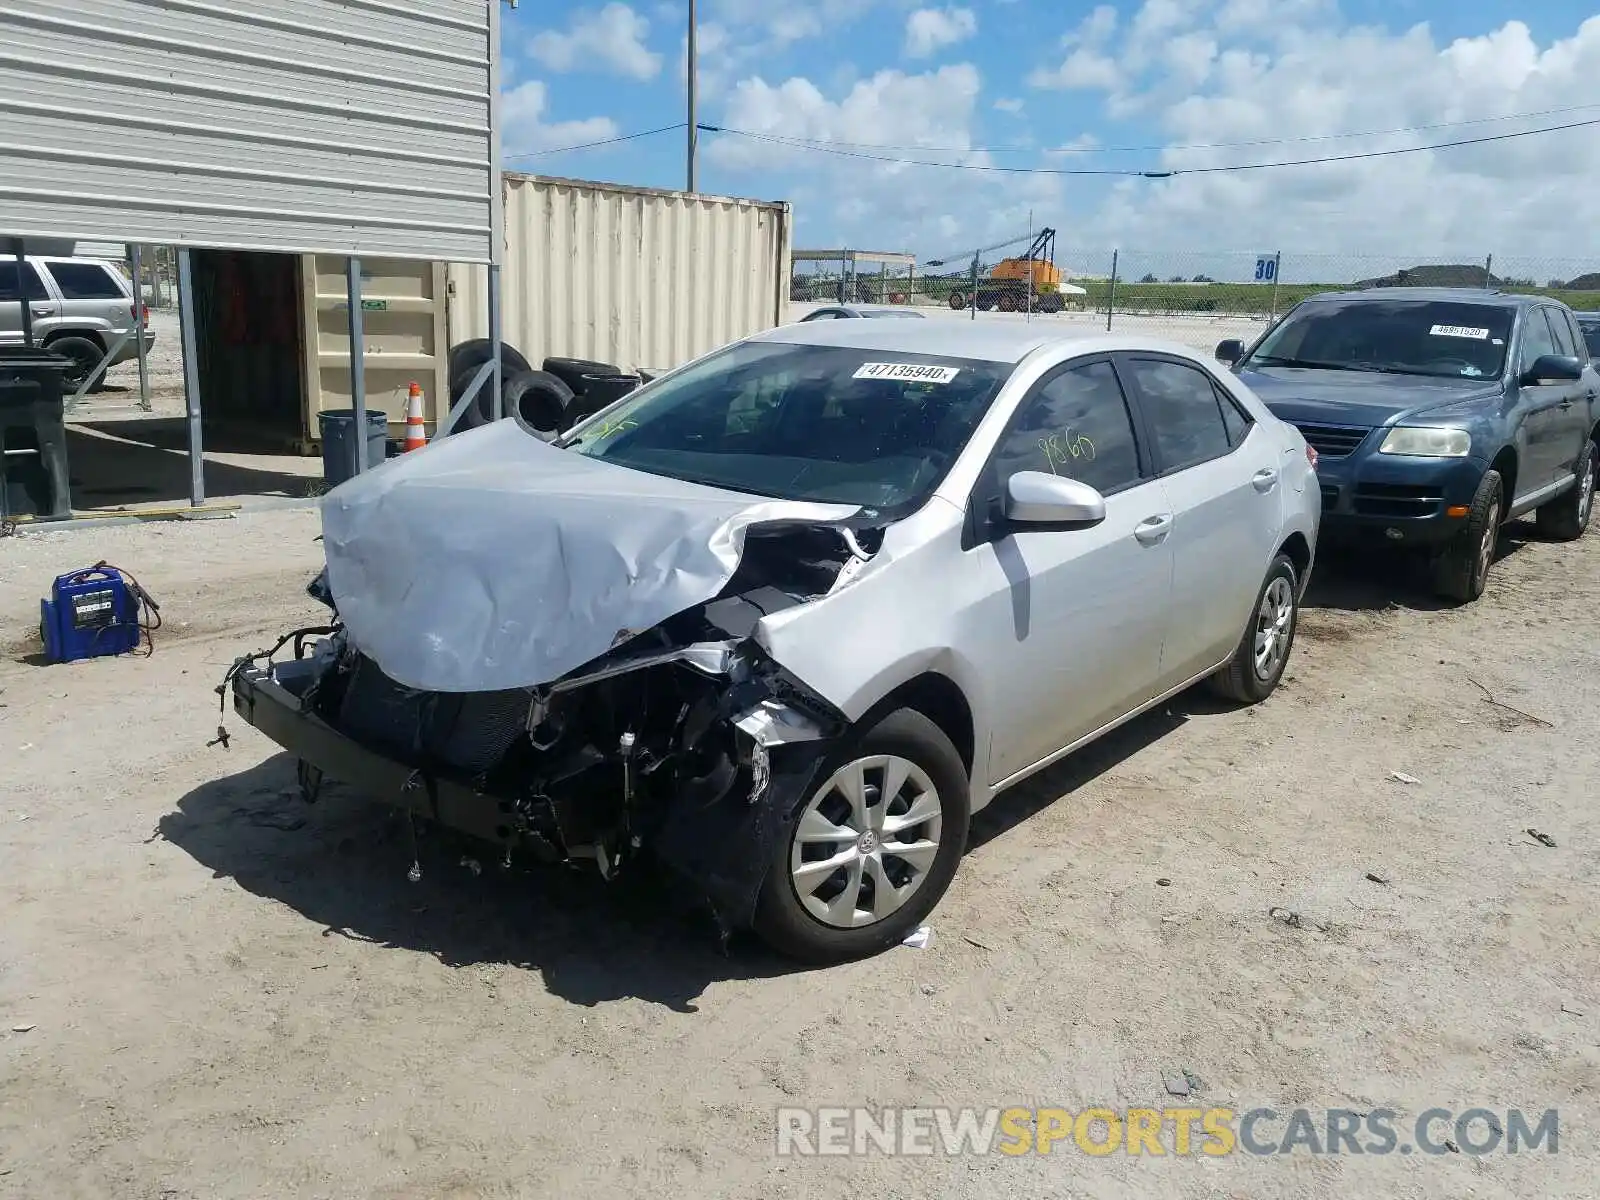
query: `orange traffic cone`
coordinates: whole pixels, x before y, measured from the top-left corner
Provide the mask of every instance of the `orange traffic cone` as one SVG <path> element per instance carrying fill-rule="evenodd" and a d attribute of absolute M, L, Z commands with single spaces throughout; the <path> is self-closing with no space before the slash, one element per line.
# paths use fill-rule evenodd
<path fill-rule="evenodd" d="M 406 414 L 406 434 L 403 451 L 408 452 L 426 447 L 427 441 L 423 411 L 423 393 L 418 383 L 412 382 L 409 386 L 409 391 Z"/>

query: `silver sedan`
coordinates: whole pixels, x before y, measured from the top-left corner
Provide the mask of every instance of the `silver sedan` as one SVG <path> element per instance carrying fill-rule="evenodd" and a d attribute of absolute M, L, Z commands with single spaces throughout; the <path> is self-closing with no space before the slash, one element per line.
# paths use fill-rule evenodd
<path fill-rule="evenodd" d="M 548 444 L 507 421 L 440 441 L 336 488 L 323 502 L 327 599 L 338 609 L 338 632 L 298 661 L 234 671 L 235 709 L 314 770 L 514 849 L 592 863 L 610 879 L 647 852 L 731 927 L 750 925 L 785 953 L 819 962 L 866 955 L 900 943 L 926 919 L 958 871 L 972 816 L 1011 785 L 1198 682 L 1243 705 L 1269 697 L 1284 673 L 1315 551 L 1320 506 L 1313 451 L 1234 377 L 1188 348 L 1131 335 L 1074 336 L 988 322 L 861 320 L 789 325 L 732 345 L 661 377 Z"/>

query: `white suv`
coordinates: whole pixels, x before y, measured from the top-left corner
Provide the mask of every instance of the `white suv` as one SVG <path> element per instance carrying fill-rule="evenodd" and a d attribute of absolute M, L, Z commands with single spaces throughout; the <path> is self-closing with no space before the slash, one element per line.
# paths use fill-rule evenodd
<path fill-rule="evenodd" d="M 50 348 L 73 362 L 63 382 L 74 393 L 112 348 L 128 334 L 108 367 L 137 356 L 138 350 L 132 335 L 138 321 L 132 284 L 117 265 L 105 260 L 67 257 L 30 256 L 21 261 L 0 254 L 0 347 L 23 344 L 22 302 L 30 306 L 35 344 Z M 146 349 L 154 342 L 153 334 L 145 330 Z M 97 380 L 93 391 L 103 385 Z"/>

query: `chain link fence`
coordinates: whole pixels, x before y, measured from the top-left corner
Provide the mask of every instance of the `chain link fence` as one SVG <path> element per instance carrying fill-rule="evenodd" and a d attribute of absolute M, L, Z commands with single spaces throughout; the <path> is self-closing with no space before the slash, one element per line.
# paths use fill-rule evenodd
<path fill-rule="evenodd" d="M 1488 288 L 1553 296 L 1579 311 L 1600 311 L 1600 272 L 1571 261 L 1511 255 L 1455 256 L 1296 253 L 1276 250 L 1253 252 L 1101 250 L 1075 247 L 1062 241 L 1053 263 L 990 259 L 936 268 L 901 264 L 851 264 L 848 260 L 796 263 L 791 309 L 795 320 L 815 305 L 843 303 L 905 305 L 932 314 L 993 320 L 997 314 L 1052 320 L 1083 329 L 1138 330 L 1206 350 L 1223 338 L 1252 339 L 1301 300 L 1321 292 L 1389 286 Z"/>

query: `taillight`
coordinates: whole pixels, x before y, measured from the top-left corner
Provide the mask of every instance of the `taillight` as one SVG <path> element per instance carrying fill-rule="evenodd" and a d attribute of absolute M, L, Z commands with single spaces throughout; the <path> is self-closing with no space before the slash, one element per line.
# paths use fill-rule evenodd
<path fill-rule="evenodd" d="M 1305 451 L 1308 462 L 1313 469 L 1317 468 L 1319 458 L 1318 453 L 1311 445 L 1307 444 Z"/>
<path fill-rule="evenodd" d="M 130 307 L 130 316 L 137 323 L 144 325 L 148 325 L 150 312 L 148 306 L 136 303 Z"/>

